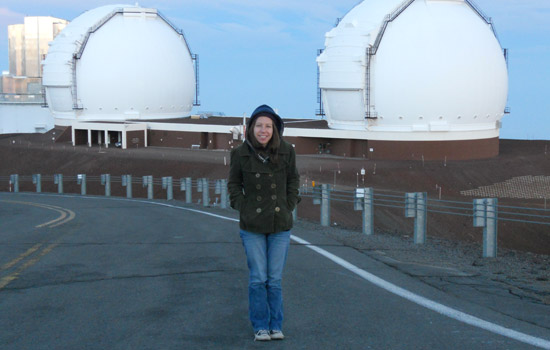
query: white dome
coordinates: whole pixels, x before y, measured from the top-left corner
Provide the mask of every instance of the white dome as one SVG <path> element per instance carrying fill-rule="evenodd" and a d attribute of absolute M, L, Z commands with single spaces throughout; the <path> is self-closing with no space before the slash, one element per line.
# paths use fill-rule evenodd
<path fill-rule="evenodd" d="M 317 59 L 320 71 L 320 84 L 325 112 L 330 127 L 336 129 L 363 130 L 378 134 L 377 139 L 408 140 L 453 140 L 498 137 L 501 119 L 506 105 L 508 86 L 507 67 L 501 47 L 490 26 L 467 0 L 365 0 L 354 8 L 340 21 L 339 25 L 326 34 L 326 49 Z M 367 54 L 367 47 L 376 52 L 372 55 Z"/>
<path fill-rule="evenodd" d="M 119 121 L 129 119 L 154 119 L 190 116 L 195 94 L 195 78 L 192 57 L 182 32 L 176 29 L 170 24 L 155 10 L 126 5 L 109 5 L 85 12 L 70 23 L 56 38 L 51 45 L 43 67 L 43 83 L 45 87 L 48 105 L 55 118 L 60 119 Z"/>

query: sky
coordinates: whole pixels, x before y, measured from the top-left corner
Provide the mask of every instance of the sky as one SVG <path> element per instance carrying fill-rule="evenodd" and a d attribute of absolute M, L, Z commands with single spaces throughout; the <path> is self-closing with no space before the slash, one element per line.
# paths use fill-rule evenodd
<path fill-rule="evenodd" d="M 360 1 L 352 0 L 144 0 L 139 2 L 139 6 L 156 8 L 175 25 L 184 31 L 192 52 L 199 55 L 200 106 L 194 108 L 193 113 L 205 111 L 220 112 L 230 116 L 250 115 L 255 107 L 265 103 L 275 107 L 283 118 L 316 118 L 317 100 L 317 50 L 324 48 L 324 35 L 335 25 L 337 18 L 341 18 Z M 509 88 L 508 103 L 511 113 L 504 116 L 500 137 L 509 139 L 550 140 L 550 0 L 472 0 L 493 21 L 502 47 L 509 49 Z M 7 25 L 22 23 L 24 16 L 50 16 L 71 20 L 87 10 L 116 2 L 100 0 L 77 1 L 69 0 L 3 0 L 0 4 L 0 71 L 8 70 L 8 48 Z"/>

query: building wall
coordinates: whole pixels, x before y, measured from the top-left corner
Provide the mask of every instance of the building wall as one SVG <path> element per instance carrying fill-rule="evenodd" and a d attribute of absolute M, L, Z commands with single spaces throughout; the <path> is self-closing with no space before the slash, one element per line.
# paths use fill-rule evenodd
<path fill-rule="evenodd" d="M 43 105 L 45 104 L 44 96 L 41 91 L 41 83 L 40 78 L 15 77 L 10 75 L 3 75 L 0 79 L 0 103 L 37 103 Z"/>
<path fill-rule="evenodd" d="M 41 63 L 48 51 L 48 44 L 52 41 L 62 28 L 68 24 L 68 21 L 52 17 L 47 17 L 29 16 L 24 18 L 24 59 L 25 75 L 28 77 L 42 77 Z"/>
<path fill-rule="evenodd" d="M 8 25 L 8 34 L 9 66 L 9 73 L 14 76 L 25 76 L 25 61 L 24 38 L 24 24 L 17 24 L 13 25 Z"/>
<path fill-rule="evenodd" d="M 407 160 L 441 160 L 445 159 L 450 160 L 460 160 L 483 159 L 495 157 L 499 155 L 499 138 L 493 138 L 489 139 L 452 141 L 424 141 L 420 142 L 400 141 L 369 141 L 369 159 Z"/>
<path fill-rule="evenodd" d="M 3 75 L 2 78 L 2 84 L 3 88 L 2 92 L 5 94 L 14 94 L 17 89 L 16 82 L 13 76 L 9 75 Z M 8 97 L 2 97 L 4 98 L 2 99 L 6 98 Z"/>
<path fill-rule="evenodd" d="M 445 160 L 457 160 L 484 159 L 497 156 L 499 152 L 499 138 L 459 141 L 387 141 L 298 137 L 285 137 L 286 141 L 294 145 L 297 154 L 329 154 L 337 156 L 371 159 L 376 160 Z M 237 146 L 242 142 L 232 139 L 232 134 L 213 133 L 201 132 L 203 133 L 149 130 L 148 137 L 150 146 L 167 147 L 229 150 Z"/>
<path fill-rule="evenodd" d="M 240 141 L 236 142 L 233 139 L 232 134 L 210 133 L 204 133 L 206 137 L 208 142 L 205 148 L 208 149 L 218 149 L 229 150 L 237 146 L 241 143 Z"/>
<path fill-rule="evenodd" d="M 49 49 L 49 44 L 61 31 L 69 22 L 65 20 L 52 17 L 29 16 L 24 18 L 24 24 L 8 25 L 9 57 L 9 74 L 7 78 L 3 76 L 3 83 L 0 91 L 9 94 L 41 94 L 42 87 L 41 83 L 42 71 L 42 63 Z M 14 99 L 3 97 L 4 100 L 14 101 Z"/>
<path fill-rule="evenodd" d="M 148 133 L 148 138 L 149 146 L 165 147 L 188 148 L 192 148 L 193 145 L 199 145 L 196 147 L 200 147 L 201 141 L 201 133 L 181 132 L 171 131 L 149 130 Z"/>
<path fill-rule="evenodd" d="M 162 131 L 156 130 L 148 130 L 148 146 L 165 147 L 187 148 L 208 149 L 220 149 L 229 150 L 241 143 L 239 141 L 234 141 L 231 133 L 225 134 L 219 133 L 197 132 Z"/>
<path fill-rule="evenodd" d="M 339 156 L 368 158 L 368 141 L 366 140 L 340 139 L 320 138 L 290 137 L 285 137 L 285 140 L 293 144 L 297 154 L 330 154 Z"/>
<path fill-rule="evenodd" d="M 33 101 L 33 98 L 42 101 L 42 97 L 24 96 L 9 96 L 10 94 L 23 95 L 41 95 L 41 82 L 40 78 L 30 78 L 18 76 L 4 75 L 1 80 L 2 80 L 2 93 L 6 94 L 6 96 L 3 96 L 0 100 L 15 102 L 22 102 Z"/>
<path fill-rule="evenodd" d="M 43 133 L 53 128 L 54 126 L 54 119 L 48 108 L 43 108 L 41 103 L 0 103 L 0 134 L 17 133 Z"/>
<path fill-rule="evenodd" d="M 128 131 L 127 134 L 127 148 L 138 148 L 145 147 L 145 136 L 143 131 Z"/>
<path fill-rule="evenodd" d="M 483 139 L 446 141 L 384 141 L 355 138 L 340 138 L 340 131 L 334 131 L 334 137 L 325 129 L 297 129 L 288 128 L 288 134 L 293 135 L 283 137 L 286 141 L 294 145 L 297 154 L 322 155 L 329 155 L 377 160 L 460 160 L 483 159 L 499 156 L 499 138 L 495 137 Z M 239 134 L 233 134 L 230 128 L 222 124 L 202 125 L 198 122 L 187 125 L 189 129 L 184 131 L 182 123 L 150 123 L 147 130 L 147 146 L 192 149 L 231 150 L 242 143 Z M 141 140 L 143 132 L 138 130 L 135 137 L 129 132 L 127 143 L 127 148 L 144 146 Z M 321 134 L 325 137 L 314 137 Z"/>

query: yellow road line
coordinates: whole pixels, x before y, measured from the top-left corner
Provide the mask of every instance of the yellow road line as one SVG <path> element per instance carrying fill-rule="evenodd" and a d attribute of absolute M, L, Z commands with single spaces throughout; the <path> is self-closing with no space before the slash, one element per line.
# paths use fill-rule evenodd
<path fill-rule="evenodd" d="M 0 269 L 0 271 L 6 270 L 16 265 L 17 263 L 33 253 L 39 249 L 42 245 L 42 243 L 39 243 L 30 248 L 25 252 L 15 259 L 3 265 Z"/>
<path fill-rule="evenodd" d="M 72 220 L 73 220 L 76 215 L 74 212 L 68 209 L 64 209 L 68 211 L 69 213 L 69 217 L 57 223 L 53 224 L 49 226 L 51 228 L 56 227 Z"/>
<path fill-rule="evenodd" d="M 52 250 L 59 245 L 59 242 L 55 242 L 46 247 L 40 251 L 38 255 L 31 259 L 27 261 L 22 265 L 14 272 L 9 275 L 4 277 L 0 279 L 0 291 L 8 285 L 8 284 L 17 279 L 20 274 L 28 268 L 32 266 L 38 262 L 41 258 L 52 251 Z"/>
<path fill-rule="evenodd" d="M 38 262 L 42 257 L 52 251 L 55 247 L 59 245 L 59 241 L 51 244 L 45 248 L 35 257 L 29 260 L 22 265 L 17 271 L 19 273 L 24 270 Z"/>
<path fill-rule="evenodd" d="M 0 201 L 1 202 L 13 203 L 18 204 L 29 205 L 39 207 L 56 211 L 60 213 L 59 217 L 55 219 L 42 224 L 37 225 L 34 227 L 39 228 L 45 227 L 47 226 L 51 228 L 56 227 L 67 222 L 72 220 L 76 215 L 74 212 L 68 209 L 51 205 L 42 204 L 38 203 L 17 201 L 7 201 L 3 200 L 5 201 Z M 67 219 L 67 214 L 69 216 Z"/>
<path fill-rule="evenodd" d="M 38 253 L 33 257 L 26 261 L 13 272 L 7 276 L 0 278 L 0 291 L 13 281 L 24 271 L 35 264 L 44 256 L 52 251 L 56 247 L 59 245 L 60 237 L 57 241 L 40 250 L 44 243 L 38 243 L 11 261 L 1 266 L 0 271 L 4 271 L 13 267 L 25 259 L 38 251 Z M 29 205 L 56 211 L 60 213 L 59 217 L 53 220 L 34 226 L 37 228 L 44 228 L 42 227 L 53 228 L 59 226 L 74 219 L 76 215 L 73 211 L 68 209 L 51 205 L 30 202 L 10 201 L 0 200 L 2 202 Z"/>
<path fill-rule="evenodd" d="M 16 276 L 12 275 L 8 276 L 7 276 L 0 279 L 0 290 L 2 289 L 6 286 L 11 282 L 17 278 Z"/>
<path fill-rule="evenodd" d="M 64 211 L 52 208 L 49 208 L 45 206 L 36 205 L 39 207 L 47 208 L 53 210 L 60 212 L 61 215 L 57 218 L 48 222 L 38 225 L 35 226 L 36 228 L 40 228 L 57 222 L 66 218 L 67 217 L 67 213 Z"/>

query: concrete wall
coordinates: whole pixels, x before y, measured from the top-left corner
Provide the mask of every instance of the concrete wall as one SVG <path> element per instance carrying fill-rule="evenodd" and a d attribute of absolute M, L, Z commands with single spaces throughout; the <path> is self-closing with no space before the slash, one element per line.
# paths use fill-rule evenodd
<path fill-rule="evenodd" d="M 41 103 L 0 103 L 0 134 L 17 133 L 42 133 L 46 132 L 54 127 L 54 120 L 48 108 L 44 108 Z"/>
<path fill-rule="evenodd" d="M 328 154 L 339 156 L 370 159 L 375 160 L 419 160 L 423 158 L 427 160 L 455 160 L 484 159 L 494 157 L 499 154 L 499 139 L 495 138 L 476 140 L 438 141 L 386 141 L 328 138 L 302 137 L 288 137 L 284 140 L 294 145 L 297 154 Z M 203 132 L 190 132 L 149 130 L 148 138 L 150 146 L 207 149 L 220 149 L 229 150 L 239 145 L 241 141 L 234 141 L 231 134 Z"/>
<path fill-rule="evenodd" d="M 425 160 L 440 160 L 444 159 L 451 160 L 463 160 L 484 159 L 498 156 L 499 152 L 499 138 L 490 138 L 492 139 L 470 140 L 442 141 L 424 141 L 420 142 L 402 141 L 377 141 L 373 140 L 369 141 L 369 159 L 404 160 L 419 160 L 423 158 Z"/>
<path fill-rule="evenodd" d="M 145 136 L 143 131 L 128 131 L 127 134 L 127 148 L 140 148 L 145 147 Z"/>
<path fill-rule="evenodd" d="M 368 147 L 369 141 L 365 140 L 341 139 L 319 138 L 291 137 L 285 137 L 285 140 L 293 144 L 297 154 L 330 154 L 339 156 L 352 157 L 368 158 Z"/>
<path fill-rule="evenodd" d="M 148 146 L 165 147 L 187 148 L 210 149 L 223 149 L 228 150 L 240 144 L 240 141 L 233 141 L 232 134 L 228 133 L 224 134 L 211 132 L 186 132 L 162 130 L 148 130 Z"/>

